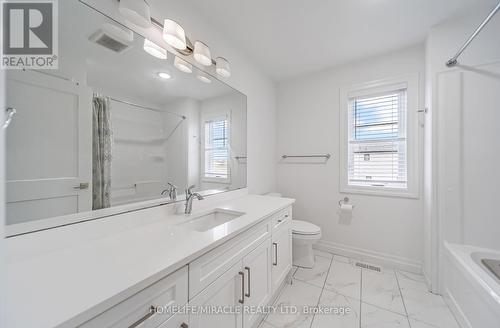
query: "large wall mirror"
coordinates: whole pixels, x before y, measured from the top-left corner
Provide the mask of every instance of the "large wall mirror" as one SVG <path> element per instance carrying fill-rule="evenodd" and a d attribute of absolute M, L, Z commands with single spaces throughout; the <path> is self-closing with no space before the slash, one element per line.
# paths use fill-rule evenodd
<path fill-rule="evenodd" d="M 6 105 L 16 109 L 16 114 L 6 132 L 7 223 L 12 234 L 114 214 L 139 208 L 183 200 L 184 190 L 191 185 L 206 195 L 246 187 L 246 96 L 209 74 L 192 67 L 191 73 L 181 71 L 173 65 L 177 54 L 169 53 L 166 60 L 152 56 L 144 50 L 145 38 L 79 1 L 59 1 L 59 70 L 39 70 L 7 71 Z M 177 199 L 172 191 L 173 185 L 178 189 Z"/>

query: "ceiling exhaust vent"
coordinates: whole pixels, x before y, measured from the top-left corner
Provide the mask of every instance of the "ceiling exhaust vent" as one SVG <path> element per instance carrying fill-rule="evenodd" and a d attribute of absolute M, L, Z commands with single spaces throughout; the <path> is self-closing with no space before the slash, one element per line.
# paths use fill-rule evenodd
<path fill-rule="evenodd" d="M 92 34 L 89 38 L 89 40 L 98 44 L 116 53 L 121 53 L 128 49 L 133 41 L 133 32 L 130 30 L 125 30 L 113 24 L 105 23 L 101 28 Z"/>

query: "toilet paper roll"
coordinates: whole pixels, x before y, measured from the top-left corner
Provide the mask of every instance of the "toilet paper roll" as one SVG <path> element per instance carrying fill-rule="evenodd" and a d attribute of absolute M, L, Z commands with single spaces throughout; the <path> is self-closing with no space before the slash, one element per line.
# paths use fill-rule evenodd
<path fill-rule="evenodd" d="M 348 225 L 351 223 L 352 217 L 353 205 L 349 204 L 341 204 L 340 208 L 339 223 L 341 224 Z"/>

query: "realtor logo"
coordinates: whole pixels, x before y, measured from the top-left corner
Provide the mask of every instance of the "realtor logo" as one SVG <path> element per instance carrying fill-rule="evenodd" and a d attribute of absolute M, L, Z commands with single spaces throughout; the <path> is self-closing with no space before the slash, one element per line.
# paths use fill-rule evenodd
<path fill-rule="evenodd" d="M 1 64 L 2 68 L 22 69 L 33 68 L 57 69 L 57 48 L 58 44 L 57 35 L 57 0 L 24 1 L 8 0 L 2 4 L 2 19 L 3 23 L 2 44 L 2 57 Z"/>

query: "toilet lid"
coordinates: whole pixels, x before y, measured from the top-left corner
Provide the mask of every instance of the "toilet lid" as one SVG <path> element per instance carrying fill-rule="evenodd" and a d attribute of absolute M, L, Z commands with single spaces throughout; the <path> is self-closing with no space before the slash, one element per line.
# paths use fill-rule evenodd
<path fill-rule="evenodd" d="M 304 221 L 300 220 L 292 220 L 292 232 L 296 234 L 309 235 L 313 235 L 321 233 L 321 228 L 309 222 Z"/>

